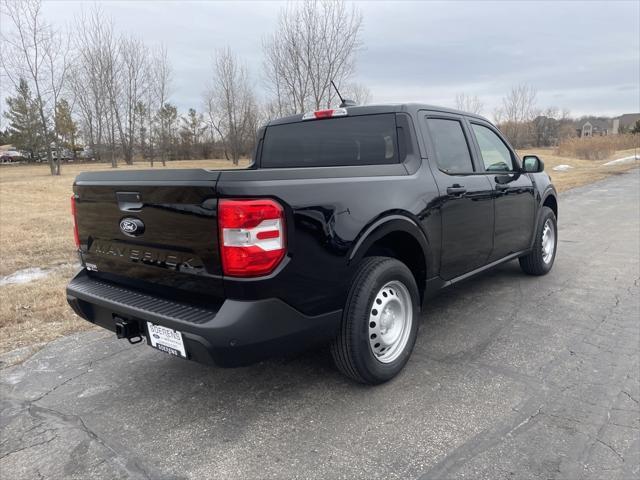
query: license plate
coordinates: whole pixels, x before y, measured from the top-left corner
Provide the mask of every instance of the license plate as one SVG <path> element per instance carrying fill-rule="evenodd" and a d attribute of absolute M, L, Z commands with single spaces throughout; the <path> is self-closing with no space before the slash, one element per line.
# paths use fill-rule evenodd
<path fill-rule="evenodd" d="M 169 354 L 186 358 L 186 352 L 181 332 L 162 326 L 147 322 L 150 345 L 155 348 Z"/>

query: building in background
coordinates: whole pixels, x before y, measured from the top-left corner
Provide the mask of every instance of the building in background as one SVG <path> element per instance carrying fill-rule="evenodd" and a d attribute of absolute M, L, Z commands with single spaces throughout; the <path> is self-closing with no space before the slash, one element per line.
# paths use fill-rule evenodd
<path fill-rule="evenodd" d="M 613 119 L 612 126 L 612 134 L 627 133 L 632 130 L 636 122 L 640 121 L 640 113 L 632 113 L 630 114 L 624 114 L 618 117 Z"/>
<path fill-rule="evenodd" d="M 624 114 L 614 118 L 598 117 L 584 117 L 576 121 L 576 130 L 579 137 L 614 135 L 626 133 L 630 132 L 637 121 L 640 120 L 640 113 Z"/>

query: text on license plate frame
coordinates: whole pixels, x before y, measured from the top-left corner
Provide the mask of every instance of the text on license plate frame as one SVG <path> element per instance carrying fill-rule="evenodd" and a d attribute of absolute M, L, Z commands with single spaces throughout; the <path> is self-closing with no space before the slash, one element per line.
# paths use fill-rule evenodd
<path fill-rule="evenodd" d="M 147 326 L 149 345 L 163 352 L 186 359 L 187 357 L 182 332 L 147 321 Z"/>

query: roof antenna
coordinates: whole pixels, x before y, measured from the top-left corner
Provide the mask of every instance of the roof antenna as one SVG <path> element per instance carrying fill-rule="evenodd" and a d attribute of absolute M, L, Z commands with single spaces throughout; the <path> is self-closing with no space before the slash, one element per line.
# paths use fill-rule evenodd
<path fill-rule="evenodd" d="M 339 107 L 342 108 L 356 105 L 356 102 L 352 100 L 348 99 L 344 99 L 341 95 L 337 87 L 333 81 L 332 79 L 331 81 L 331 85 L 332 85 L 341 101 Z"/>

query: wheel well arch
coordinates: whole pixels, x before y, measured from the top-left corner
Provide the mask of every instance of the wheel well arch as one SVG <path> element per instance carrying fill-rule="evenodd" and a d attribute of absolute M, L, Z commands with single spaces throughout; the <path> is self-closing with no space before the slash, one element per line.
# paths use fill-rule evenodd
<path fill-rule="evenodd" d="M 423 300 L 427 277 L 427 273 L 431 266 L 431 253 L 427 237 L 413 220 L 405 217 L 399 218 L 395 217 L 377 222 L 362 234 L 350 257 L 350 262 L 358 262 L 365 257 L 376 256 L 386 256 L 394 258 L 404 263 L 412 273 L 416 281 L 420 295 L 420 301 Z"/>
<path fill-rule="evenodd" d="M 551 193 L 545 197 L 543 202 L 543 206 L 545 206 L 551 209 L 556 217 L 556 221 L 558 217 L 558 205 L 556 196 L 552 193 Z"/>

